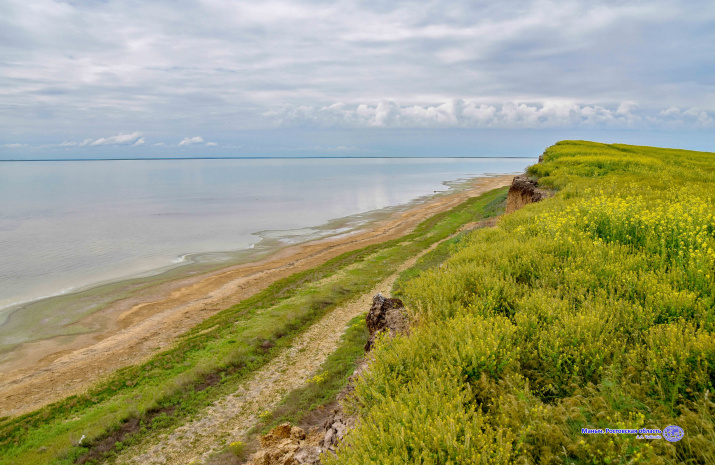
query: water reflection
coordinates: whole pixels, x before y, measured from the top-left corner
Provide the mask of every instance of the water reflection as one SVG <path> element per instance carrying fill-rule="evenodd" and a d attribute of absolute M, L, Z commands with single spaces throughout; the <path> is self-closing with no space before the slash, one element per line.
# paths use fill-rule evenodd
<path fill-rule="evenodd" d="M 535 159 L 291 159 L 287 160 L 192 160 L 4 163 L 0 172 L 0 308 L 16 303 L 58 293 L 81 285 L 129 276 L 170 265 L 186 254 L 246 249 L 261 239 L 255 232 L 291 230 L 314 227 L 330 220 L 408 202 L 419 197 L 447 189 L 444 182 L 483 174 L 520 172 Z"/>

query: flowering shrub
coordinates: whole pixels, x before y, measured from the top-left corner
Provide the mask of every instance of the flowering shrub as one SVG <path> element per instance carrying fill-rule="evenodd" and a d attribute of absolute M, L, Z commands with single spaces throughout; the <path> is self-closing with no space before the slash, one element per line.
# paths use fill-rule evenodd
<path fill-rule="evenodd" d="M 416 325 L 411 336 L 379 341 L 370 370 L 362 377 L 348 406 L 360 413 L 361 420 L 334 457 L 324 457 L 331 464 L 406 463 L 664 463 L 715 463 L 715 405 L 711 400 L 715 375 L 715 180 L 715 154 L 569 141 L 548 148 L 543 162 L 529 169 L 542 185 L 560 190 L 554 198 L 529 206 L 502 219 L 496 228 L 475 231 L 459 242 L 445 263 L 404 284 L 403 295 Z M 678 424 L 686 433 L 680 442 L 645 440 L 622 434 L 586 435 L 580 428 L 660 428 Z"/>

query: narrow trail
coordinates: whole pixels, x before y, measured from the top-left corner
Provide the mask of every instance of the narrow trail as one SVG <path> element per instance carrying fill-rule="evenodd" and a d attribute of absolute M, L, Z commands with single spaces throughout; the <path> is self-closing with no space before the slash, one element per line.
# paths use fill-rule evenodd
<path fill-rule="evenodd" d="M 378 284 L 370 291 L 327 314 L 304 333 L 297 337 L 291 347 L 285 349 L 269 363 L 254 373 L 233 393 L 218 400 L 204 410 L 198 418 L 185 424 L 170 433 L 165 433 L 157 437 L 149 437 L 145 443 L 124 450 L 117 459 L 115 463 L 136 465 L 143 464 L 155 464 L 170 465 L 202 463 L 213 453 L 232 441 L 245 440 L 246 433 L 256 423 L 261 413 L 272 410 L 287 393 L 305 384 L 332 352 L 336 349 L 347 324 L 351 319 L 368 310 L 376 292 L 389 293 L 399 273 L 414 265 L 419 258 L 436 247 L 440 241 L 403 263 L 397 271 Z"/>

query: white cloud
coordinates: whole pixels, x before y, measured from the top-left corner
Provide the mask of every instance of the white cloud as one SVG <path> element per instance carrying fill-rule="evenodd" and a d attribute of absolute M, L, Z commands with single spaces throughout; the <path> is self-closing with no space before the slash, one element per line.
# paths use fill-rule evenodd
<path fill-rule="evenodd" d="M 208 147 L 215 147 L 219 144 L 215 142 L 208 142 L 204 140 L 201 136 L 196 136 L 194 137 L 186 137 L 181 141 L 179 142 L 178 146 L 186 146 L 198 144 L 204 144 Z"/>
<path fill-rule="evenodd" d="M 104 137 L 95 139 L 86 138 L 80 142 L 72 141 L 65 141 L 56 145 L 60 147 L 76 147 L 99 146 L 122 145 L 141 146 L 146 144 L 146 140 L 142 136 L 140 132 L 134 132 L 130 134 L 119 134 L 115 136 Z"/>
<path fill-rule="evenodd" d="M 181 141 L 180 141 L 178 145 L 181 146 L 188 146 L 188 145 L 204 143 L 204 139 L 200 136 L 190 137 L 186 137 Z"/>
<path fill-rule="evenodd" d="M 336 148 L 335 146 L 335 151 L 348 152 L 356 151 L 360 150 L 357 147 L 353 146 L 337 146 Z"/>
<path fill-rule="evenodd" d="M 647 111 L 641 110 L 637 103 L 628 101 L 610 107 L 599 105 L 583 105 L 563 100 L 548 100 L 539 104 L 508 101 L 498 105 L 458 99 L 453 99 L 440 104 L 402 106 L 393 100 L 381 101 L 372 106 L 364 104 L 350 106 L 340 103 L 321 107 L 303 106 L 287 106 L 267 112 L 263 115 L 273 120 L 280 126 L 298 126 L 307 125 L 327 127 L 416 127 L 444 128 L 455 127 L 480 128 L 562 128 L 585 127 L 626 128 L 645 126 L 664 127 L 678 121 L 685 127 L 696 128 L 709 127 L 714 119 L 705 111 L 693 108 L 683 112 L 673 107 L 653 115 Z"/>
<path fill-rule="evenodd" d="M 691 127 L 702 129 L 715 128 L 715 119 L 707 112 L 695 107 L 684 110 L 676 107 L 671 107 L 658 113 L 658 121 L 663 122 L 666 127 L 677 129 Z M 655 118 L 649 118 L 652 123 Z"/>
<path fill-rule="evenodd" d="M 713 119 L 708 113 L 697 108 L 691 108 L 683 112 L 683 116 L 694 122 L 700 126 L 705 127 L 713 127 L 715 121 Z"/>
<path fill-rule="evenodd" d="M 371 124 L 375 126 L 390 126 L 401 123 L 400 118 L 400 109 L 398 104 L 394 101 L 390 100 L 391 101 L 380 101 L 376 107 L 374 117 L 372 120 Z"/>
<path fill-rule="evenodd" d="M 660 112 L 659 115 L 664 116 L 672 116 L 676 117 L 680 115 L 680 109 L 676 107 L 671 107 L 667 109 Z"/>
<path fill-rule="evenodd" d="M 93 146 L 106 145 L 141 145 L 144 143 L 144 139 L 139 132 L 134 132 L 130 134 L 121 134 L 105 138 L 100 138 L 90 142 L 87 144 Z M 89 140 L 85 140 L 81 145 L 88 145 L 85 143 Z M 137 142 L 142 141 L 141 144 Z"/>
<path fill-rule="evenodd" d="M 28 144 L 16 143 L 9 143 L 2 145 L 3 147 L 12 148 L 19 148 L 28 147 Z"/>

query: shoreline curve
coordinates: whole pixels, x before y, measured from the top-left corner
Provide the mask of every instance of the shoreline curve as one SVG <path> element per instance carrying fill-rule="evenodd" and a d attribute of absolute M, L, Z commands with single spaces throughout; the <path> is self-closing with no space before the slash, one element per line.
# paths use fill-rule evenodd
<path fill-rule="evenodd" d="M 408 233 L 423 220 L 492 189 L 509 185 L 514 175 L 473 178 L 465 189 L 439 196 L 353 232 L 288 246 L 254 262 L 228 266 L 203 273 L 159 283 L 143 294 L 115 301 L 102 310 L 84 317 L 79 323 L 88 327 L 104 328 L 96 332 L 74 336 L 69 342 L 65 336 L 25 343 L 12 351 L 12 356 L 0 363 L 0 416 L 14 416 L 34 410 L 59 399 L 82 391 L 101 378 L 122 367 L 141 362 L 171 344 L 175 338 L 206 318 L 259 292 L 274 282 L 295 273 L 312 268 L 343 253 L 377 243 L 400 237 Z"/>

